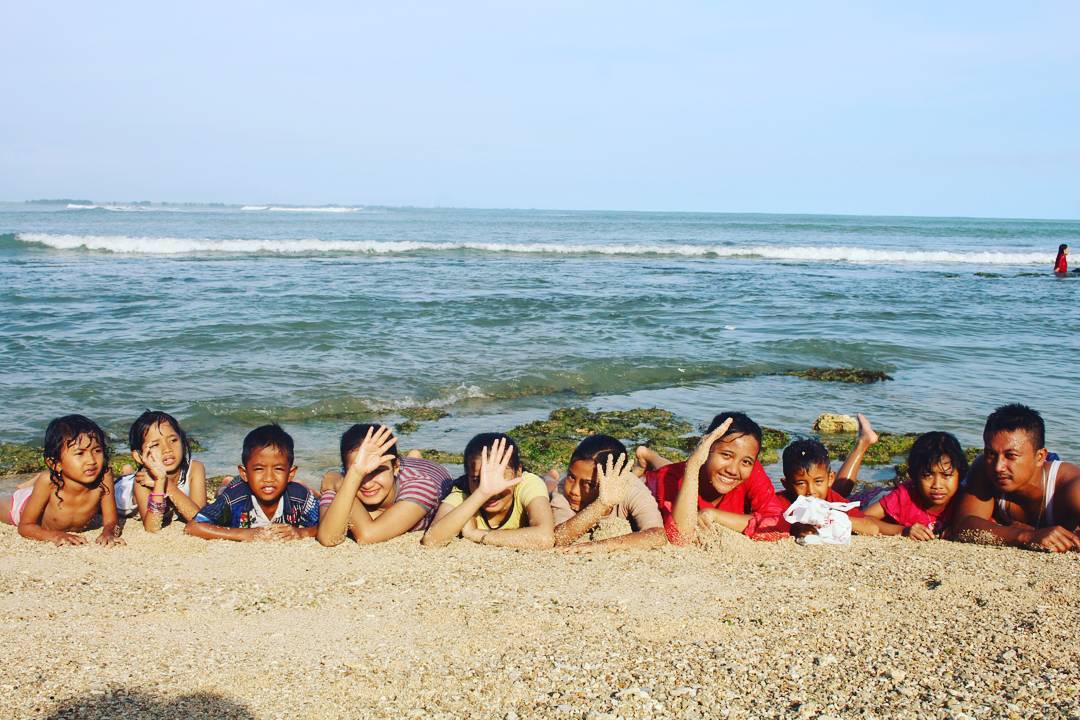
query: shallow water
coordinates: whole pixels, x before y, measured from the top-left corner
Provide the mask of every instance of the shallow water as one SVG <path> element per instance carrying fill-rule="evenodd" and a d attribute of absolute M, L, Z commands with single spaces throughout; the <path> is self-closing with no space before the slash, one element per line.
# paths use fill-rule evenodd
<path fill-rule="evenodd" d="M 62 205 L 0 204 L 0 441 L 39 441 L 49 418 L 69 411 L 87 413 L 122 438 L 130 421 L 146 406 L 173 411 L 205 446 L 210 473 L 225 472 L 236 462 L 243 434 L 256 424 L 276 419 L 295 435 L 301 471 L 309 477 L 334 464 L 337 437 L 347 424 L 416 403 L 443 406 L 452 416 L 422 426 L 402 444 L 459 451 L 471 434 L 542 416 L 555 407 L 581 403 L 605 410 L 657 404 L 699 423 L 721 409 L 743 408 L 764 424 L 804 433 L 820 411 L 866 412 L 881 428 L 897 431 L 949 430 L 974 445 L 986 414 L 1001 402 L 1024 401 L 1041 410 L 1048 422 L 1048 445 L 1069 457 L 1080 451 L 1071 371 L 1080 343 L 1073 329 L 1080 278 L 1057 279 L 1048 272 L 1058 243 L 1080 240 L 1080 222 L 959 219 L 363 208 L 345 212 L 181 206 L 67 208 Z M 851 366 L 885 370 L 896 380 L 867 386 L 814 382 L 773 373 L 808 366 Z"/>

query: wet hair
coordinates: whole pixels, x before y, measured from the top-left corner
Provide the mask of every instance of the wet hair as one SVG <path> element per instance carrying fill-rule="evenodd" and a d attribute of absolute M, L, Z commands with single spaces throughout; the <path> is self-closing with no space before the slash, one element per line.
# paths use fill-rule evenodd
<path fill-rule="evenodd" d="M 785 481 L 791 482 L 798 471 L 808 472 L 815 467 L 821 467 L 830 468 L 830 460 L 828 450 L 820 441 L 812 439 L 800 439 L 788 445 L 784 450 L 782 456 L 783 473 Z"/>
<path fill-rule="evenodd" d="M 762 444 L 763 434 L 761 427 L 744 413 L 725 411 L 716 415 L 707 428 L 706 434 L 712 432 L 728 419 L 732 418 L 732 424 L 722 438 L 727 438 L 734 435 L 738 436 L 747 435 L 754 437 L 757 441 L 759 446 L 759 453 Z"/>
<path fill-rule="evenodd" d="M 946 459 L 956 471 L 961 481 L 966 476 L 969 466 L 967 458 L 958 440 L 951 433 L 935 431 L 922 434 L 915 441 L 909 451 L 907 459 L 909 478 L 916 481 L 932 473 L 934 466 Z"/>
<path fill-rule="evenodd" d="M 286 453 L 290 467 L 294 462 L 294 442 L 291 436 L 277 423 L 261 426 L 249 432 L 244 439 L 241 464 L 246 466 L 250 457 L 255 450 L 268 447 L 274 447 Z"/>
<path fill-rule="evenodd" d="M 47 426 L 43 444 L 43 457 L 54 466 L 59 464 L 62 448 L 71 446 L 83 435 L 87 435 L 99 443 L 104 454 L 103 462 L 95 483 L 100 483 L 109 469 L 110 456 L 105 433 L 95 422 L 82 415 L 72 414 L 53 419 Z M 54 487 L 54 494 L 62 505 L 62 499 L 59 493 L 63 486 L 63 478 L 61 472 L 54 467 L 49 467 L 50 481 Z"/>
<path fill-rule="evenodd" d="M 186 433 L 175 418 L 169 414 L 162 411 L 146 410 L 136 419 L 130 427 L 128 439 L 131 450 L 142 453 L 142 447 L 147 433 L 150 428 L 165 423 L 169 424 L 180 438 L 183 454 L 180 466 L 180 471 L 185 473 L 189 466 L 191 452 L 190 441 Z"/>
<path fill-rule="evenodd" d="M 990 437 L 999 432 L 1010 432 L 1018 430 L 1023 430 L 1028 433 L 1037 450 L 1045 448 L 1045 423 L 1038 412 L 1022 404 L 1015 403 L 998 407 L 987 419 L 983 433 L 984 444 Z"/>
<path fill-rule="evenodd" d="M 357 423 L 348 428 L 342 435 L 340 441 L 340 456 L 343 470 L 348 467 L 347 455 L 361 446 L 369 430 L 376 432 L 385 426 L 378 423 Z M 394 443 L 387 452 L 392 455 L 396 460 L 400 459 L 396 438 Z"/>
<path fill-rule="evenodd" d="M 481 433 L 474 436 L 466 445 L 463 455 L 463 463 L 467 478 L 469 469 L 473 461 L 481 456 L 482 450 L 486 447 L 490 448 L 497 439 L 504 439 L 512 450 L 509 466 L 516 470 L 524 469 L 521 461 L 519 448 L 514 440 L 508 435 L 504 433 Z"/>
<path fill-rule="evenodd" d="M 605 466 L 609 459 L 617 460 L 620 455 L 630 457 L 625 446 L 621 441 L 611 436 L 602 434 L 596 434 L 585 438 L 577 446 L 571 456 L 569 464 L 582 460 L 592 461 L 601 466 Z"/>

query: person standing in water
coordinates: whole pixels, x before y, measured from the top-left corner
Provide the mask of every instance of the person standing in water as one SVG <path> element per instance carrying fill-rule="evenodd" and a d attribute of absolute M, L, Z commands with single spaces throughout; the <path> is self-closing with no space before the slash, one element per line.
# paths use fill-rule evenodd
<path fill-rule="evenodd" d="M 1059 247 L 1055 261 L 1053 272 L 1056 273 L 1067 273 L 1068 269 L 1067 258 L 1069 250 L 1069 246 L 1063 243 L 1059 245 Z"/>

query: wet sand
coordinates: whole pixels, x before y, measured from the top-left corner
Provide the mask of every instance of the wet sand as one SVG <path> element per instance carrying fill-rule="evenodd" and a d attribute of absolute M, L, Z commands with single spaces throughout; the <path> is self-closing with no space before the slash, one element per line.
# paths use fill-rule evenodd
<path fill-rule="evenodd" d="M 0 528 L 0 602 L 4 612 L 0 717 L 208 717 L 265 718 L 367 717 L 583 718 L 1080 717 L 1080 667 L 1078 654 L 1080 554 L 1060 556 L 1008 548 L 858 537 L 850 547 L 799 547 L 791 543 L 755 543 L 727 533 L 706 549 L 666 549 L 601 556 L 503 550 L 459 541 L 444 549 L 422 549 L 415 534 L 375 547 L 204 542 L 172 525 L 155 538 L 130 522 L 124 534 L 129 546 L 60 548 L 24 540 L 11 527 Z"/>

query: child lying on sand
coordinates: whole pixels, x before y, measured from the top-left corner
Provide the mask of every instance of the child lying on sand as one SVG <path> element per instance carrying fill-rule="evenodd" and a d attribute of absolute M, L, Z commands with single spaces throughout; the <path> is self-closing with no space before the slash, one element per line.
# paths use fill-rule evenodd
<path fill-rule="evenodd" d="M 463 459 L 466 473 L 441 504 L 434 520 L 421 540 L 424 546 L 442 546 L 459 536 L 477 543 L 509 547 L 541 549 L 551 548 L 554 543 L 554 524 L 546 485 L 539 477 L 524 470 L 516 444 L 505 434 L 485 433 L 475 436 L 466 447 Z"/>
<path fill-rule="evenodd" d="M 0 521 L 16 525 L 21 536 L 31 539 L 52 542 L 57 545 L 84 545 L 88 541 L 76 533 L 89 529 L 100 515 L 101 532 L 95 542 L 103 545 L 124 544 L 120 536 L 112 475 L 109 471 L 105 434 L 97 424 L 82 415 L 69 415 L 52 420 L 47 427 L 43 447 L 43 455 L 48 470 L 35 476 L 31 485 L 17 490 L 13 496 L 0 498 Z"/>
<path fill-rule="evenodd" d="M 633 533 L 575 545 L 570 548 L 574 553 L 635 547 L 644 548 L 661 546 L 667 544 L 661 515 L 653 496 L 633 471 L 625 446 L 618 439 L 605 435 L 593 435 L 582 440 L 572 453 L 561 491 L 557 491 L 552 498 L 551 505 L 555 523 L 555 546 L 569 546 L 606 516 L 613 515 L 629 520 Z"/>
<path fill-rule="evenodd" d="M 855 446 L 841 468 L 839 482 L 836 472 L 831 469 L 828 451 L 821 442 L 811 439 L 798 440 L 786 447 L 782 456 L 784 490 L 777 495 L 785 511 L 799 496 L 810 496 L 829 502 L 847 502 L 847 498 L 834 490 L 834 484 L 842 481 L 846 488 L 854 484 L 865 452 L 878 438 L 864 417 L 860 415 L 860 434 Z M 874 521 L 866 518 L 857 508 L 847 511 L 853 532 L 864 535 L 879 535 L 878 526 Z M 798 524 L 790 525 L 781 516 L 776 526 L 777 530 L 787 530 L 792 536 L 799 537 L 816 532 L 813 527 Z M 764 529 L 770 525 L 766 518 L 759 525 L 759 529 Z"/>
<path fill-rule="evenodd" d="M 164 412 L 147 410 L 135 420 L 129 431 L 129 441 L 132 457 L 142 467 L 136 472 L 116 480 L 116 503 L 119 512 L 127 517 L 138 512 L 146 531 L 153 533 L 169 523 L 176 514 L 188 523 L 207 502 L 205 470 L 201 462 L 191 459 L 190 443 L 186 434 L 174 417 Z"/>
<path fill-rule="evenodd" d="M 866 517 L 876 521 L 882 534 L 891 535 L 901 534 L 915 540 L 931 540 L 945 532 L 952 520 L 959 483 L 968 470 L 968 462 L 957 439 L 948 432 L 930 432 L 919 436 L 908 452 L 908 480 L 865 510 Z"/>
<path fill-rule="evenodd" d="M 378 543 L 412 531 L 424 531 L 429 526 L 442 500 L 451 489 L 452 479 L 442 466 L 431 461 L 413 457 L 399 458 L 396 439 L 389 428 L 378 424 L 355 424 L 341 436 L 340 453 L 344 474 L 333 472 L 325 474 L 320 499 L 321 516 L 316 539 L 325 546 L 341 544 L 348 533 L 358 544 Z"/>
<path fill-rule="evenodd" d="M 245 437 L 239 474 L 243 482 L 234 482 L 221 489 L 214 502 L 202 508 L 185 528 L 187 533 L 206 539 L 222 539 L 238 541 L 269 540 L 290 540 L 315 536 L 318 523 L 318 501 L 314 494 L 302 484 L 293 481 L 298 468 L 293 464 L 294 450 L 293 438 L 276 424 L 258 427 Z"/>
<path fill-rule="evenodd" d="M 655 494 L 669 540 L 674 544 L 683 545 L 695 541 L 698 527 L 722 526 L 752 537 L 756 531 L 758 518 L 778 516 L 784 512 L 772 484 L 758 460 L 763 430 L 744 413 L 725 412 L 715 416 L 705 435 L 685 463 L 668 464 L 646 472 L 646 481 Z"/>

